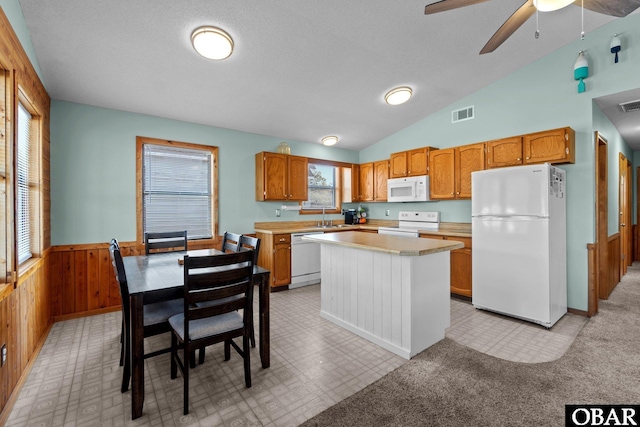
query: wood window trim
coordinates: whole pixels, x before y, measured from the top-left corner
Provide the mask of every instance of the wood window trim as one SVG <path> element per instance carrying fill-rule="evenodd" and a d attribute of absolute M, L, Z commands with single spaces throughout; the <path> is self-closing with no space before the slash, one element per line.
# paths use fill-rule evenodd
<path fill-rule="evenodd" d="M 336 177 L 336 209 L 325 209 L 325 214 L 341 214 L 342 212 L 341 206 L 342 202 L 341 198 L 342 190 L 342 178 L 339 172 Z M 328 160 L 308 158 L 308 164 L 319 164 L 329 166 L 333 166 L 337 168 L 350 167 L 353 165 L 347 163 Z M 305 209 L 301 208 L 298 215 L 315 215 L 322 214 L 322 209 Z M 303 202 L 298 202 L 301 207 Z"/>
<path fill-rule="evenodd" d="M 218 154 L 218 147 L 192 143 L 167 140 L 138 136 L 136 138 L 136 239 L 136 245 L 138 250 L 144 250 L 143 211 L 142 167 L 143 161 L 143 145 L 147 144 L 160 145 L 181 148 L 208 151 L 213 155 L 212 177 L 213 183 L 213 208 L 211 213 L 212 219 L 212 238 L 193 240 L 200 246 L 206 246 L 214 247 L 219 243 L 218 232 L 218 208 L 219 204 L 218 197 L 218 165 L 219 161 Z"/>
<path fill-rule="evenodd" d="M 18 279 L 27 276 L 32 267 L 38 263 L 41 258 L 43 249 L 41 244 L 44 240 L 43 231 L 43 203 L 42 184 L 43 180 L 42 159 L 42 128 L 43 124 L 42 115 L 35 104 L 20 85 L 18 85 L 17 94 L 17 101 L 14 107 L 14 117 L 18 116 L 17 111 L 19 102 L 31 115 L 29 149 L 30 162 L 29 169 L 29 197 L 31 205 L 29 210 L 31 227 L 30 234 L 31 258 L 18 264 L 18 243 L 16 237 L 15 246 L 15 253 L 18 275 Z M 15 194 L 14 201 L 17 214 L 17 179 L 15 179 Z M 16 217 L 14 235 L 17 236 L 17 219 Z M 17 135 L 14 151 L 17 154 Z M 17 161 L 14 174 L 17 178 Z"/>

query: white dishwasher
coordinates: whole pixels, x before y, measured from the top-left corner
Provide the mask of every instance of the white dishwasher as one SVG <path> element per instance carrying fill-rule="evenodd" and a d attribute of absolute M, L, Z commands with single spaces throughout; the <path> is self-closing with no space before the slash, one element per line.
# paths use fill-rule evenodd
<path fill-rule="evenodd" d="M 303 233 L 292 233 L 291 238 L 291 283 L 289 288 L 294 288 L 319 283 L 320 281 L 320 268 L 321 264 L 320 243 L 310 242 L 302 239 L 303 235 L 324 234 L 323 232 L 305 232 Z"/>

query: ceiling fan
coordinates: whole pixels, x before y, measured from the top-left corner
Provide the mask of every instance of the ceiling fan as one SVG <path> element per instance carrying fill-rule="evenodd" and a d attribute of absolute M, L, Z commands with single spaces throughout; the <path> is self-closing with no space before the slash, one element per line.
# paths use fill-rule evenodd
<path fill-rule="evenodd" d="M 543 11 L 557 10 L 572 3 L 590 10 L 596 12 L 616 17 L 624 17 L 640 7 L 640 0 L 578 0 L 574 1 L 568 0 L 527 0 L 523 5 L 514 12 L 496 32 L 486 44 L 480 52 L 482 54 L 492 52 L 497 48 L 505 41 L 538 10 Z M 425 15 L 432 14 L 472 5 L 484 2 L 489 0 L 442 0 L 425 6 Z M 549 7 L 544 7 L 549 3 L 555 4 Z"/>

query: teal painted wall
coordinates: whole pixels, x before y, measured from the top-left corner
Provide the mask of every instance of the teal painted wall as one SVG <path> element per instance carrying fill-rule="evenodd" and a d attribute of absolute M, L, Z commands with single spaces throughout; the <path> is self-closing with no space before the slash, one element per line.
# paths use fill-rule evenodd
<path fill-rule="evenodd" d="M 246 233 L 253 232 L 254 221 L 301 220 L 297 212 L 283 211 L 280 218 L 275 218 L 275 211 L 283 202 L 255 202 L 255 153 L 262 151 L 275 151 L 281 139 L 260 135 L 125 112 L 54 100 L 51 107 L 51 197 L 52 245 L 63 245 L 104 242 L 116 237 L 123 242 L 136 240 L 136 135 L 219 147 L 219 231 L 231 230 Z M 358 152 L 315 144 L 287 141 L 291 148 L 292 154 L 353 163 L 358 161 Z M 340 215 L 326 216 L 335 220 L 342 219 Z M 304 219 L 312 220 L 318 217 L 305 215 Z"/>
<path fill-rule="evenodd" d="M 576 164 L 560 166 L 567 171 L 567 214 L 568 306 L 580 310 L 587 310 L 587 258 L 586 245 L 595 240 L 594 197 L 594 150 L 593 133 L 595 125 L 607 127 L 606 133 L 611 133 L 599 114 L 595 113 L 598 120 L 594 125 L 593 98 L 640 87 L 640 15 L 636 14 L 612 22 L 587 35 L 584 41 L 578 40 L 492 84 L 360 152 L 360 163 L 387 158 L 390 153 L 428 145 L 443 148 L 467 144 L 560 127 L 571 126 L 576 132 Z M 393 219 L 401 209 L 441 211 L 443 222 L 471 222 L 470 201 L 443 201 L 407 205 L 387 203 L 366 205 L 372 218 L 384 217 L 384 210 L 389 209 Z M 609 145 L 610 200 L 609 207 L 610 233 L 617 231 L 617 188 L 618 152 L 622 151 L 628 158 L 633 158 L 633 154 L 625 142 L 612 135 L 613 143 Z M 577 83 L 573 79 L 573 66 L 579 50 L 584 50 L 589 61 L 590 75 L 586 82 L 587 92 L 577 94 Z M 476 118 L 472 120 L 451 124 L 451 110 L 474 105 Z M 621 34 L 623 46 L 619 64 L 614 64 L 610 49 L 610 42 L 614 33 Z M 429 88 L 420 88 L 420 94 L 429 93 Z"/>
<path fill-rule="evenodd" d="M 31 40 L 20 5 L 18 0 L 0 0 L 0 6 L 7 17 L 23 48 L 24 49 L 40 79 L 44 82 Z"/>

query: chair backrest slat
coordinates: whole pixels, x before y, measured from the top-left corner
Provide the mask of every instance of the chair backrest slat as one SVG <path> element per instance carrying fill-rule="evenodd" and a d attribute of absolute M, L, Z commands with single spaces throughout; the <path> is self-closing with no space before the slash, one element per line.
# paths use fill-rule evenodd
<path fill-rule="evenodd" d="M 167 252 L 166 249 L 171 249 L 171 251 L 187 251 L 187 230 L 182 231 L 160 232 L 147 232 L 144 237 L 145 245 L 145 251 L 146 255 L 152 254 L 161 250 L 163 252 Z"/>
<path fill-rule="evenodd" d="M 237 252 L 239 251 L 241 245 L 241 241 L 242 235 L 237 233 L 225 232 L 223 238 L 221 247 L 221 251 L 226 253 Z"/>
<path fill-rule="evenodd" d="M 258 256 L 260 247 L 260 238 L 250 236 L 242 235 L 240 239 L 241 244 L 240 247 L 243 248 L 254 249 L 254 264 L 257 264 L 258 260 Z"/>

